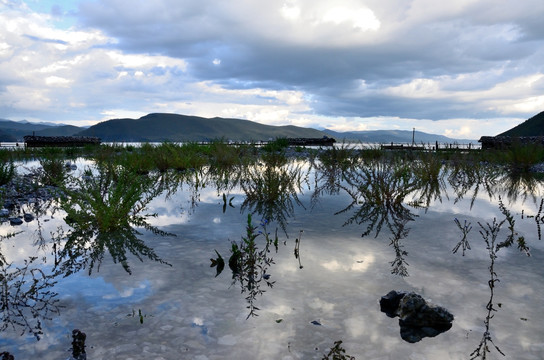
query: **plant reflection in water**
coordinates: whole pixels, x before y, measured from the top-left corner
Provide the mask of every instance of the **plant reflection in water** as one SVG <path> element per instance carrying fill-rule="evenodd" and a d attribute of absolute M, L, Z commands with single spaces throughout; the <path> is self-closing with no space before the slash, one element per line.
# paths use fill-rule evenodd
<path fill-rule="evenodd" d="M 53 315 L 58 315 L 60 310 L 56 292 L 51 290 L 56 283 L 55 279 L 58 273 L 46 274 L 35 261 L 38 257 L 30 257 L 24 260 L 24 265 L 15 267 L 7 261 L 0 249 L 0 316 L 1 320 L 0 331 L 5 331 L 9 326 L 18 332 L 19 328 L 22 336 L 25 332 L 31 333 L 38 341 L 43 333 L 41 320 L 51 320 Z"/>
<path fill-rule="evenodd" d="M 262 231 L 252 224 L 251 214 L 248 214 L 246 229 L 246 235 L 238 242 L 232 242 L 231 247 L 231 253 L 228 263 L 232 273 L 233 285 L 239 283 L 242 294 L 247 294 L 246 299 L 249 311 L 247 318 L 254 316 L 258 316 L 257 311 L 260 309 L 254 304 L 258 295 L 261 295 L 266 291 L 260 287 L 263 283 L 272 288 L 275 282 L 270 280 L 271 275 L 268 272 L 268 268 L 275 262 L 270 255 L 272 245 L 277 251 L 278 247 L 278 241 L 277 230 L 273 239 L 269 234 L 266 226 L 269 221 L 263 220 L 260 225 Z M 218 276 L 224 268 L 225 264 L 224 260 L 216 249 L 217 259 L 211 259 L 211 267 L 216 267 L 216 276 Z M 257 241 L 258 238 L 264 238 L 264 246 L 260 250 Z"/>
<path fill-rule="evenodd" d="M 499 167 L 488 164 L 476 163 L 464 163 L 454 164 L 450 168 L 448 179 L 449 184 L 451 185 L 456 195 L 454 203 L 461 201 L 470 191 L 472 191 L 471 200 L 471 209 L 481 190 L 485 191 L 490 198 L 492 198 L 500 181 L 499 177 L 501 170 Z"/>
<path fill-rule="evenodd" d="M 298 193 L 302 191 L 302 184 L 305 178 L 300 166 L 293 163 L 286 163 L 286 160 L 281 161 L 276 158 L 266 160 L 264 164 L 248 168 L 247 172 L 241 181 L 240 185 L 246 196 L 245 200 L 241 206 L 241 213 L 247 210 L 254 214 L 259 214 L 262 218 L 277 222 L 286 234 L 287 220 L 294 216 L 294 212 L 295 204 L 304 208 L 304 206 L 298 197 Z"/>
<path fill-rule="evenodd" d="M 96 175 L 87 174 L 83 179 L 72 179 L 75 186 L 65 189 L 65 194 L 60 201 L 60 207 L 66 212 L 65 223 L 71 227 L 67 232 L 61 226 L 53 237 L 57 268 L 67 276 L 87 267 L 90 275 L 95 265 L 98 271 L 107 250 L 115 263 L 120 263 L 127 272 L 132 273 L 128 264 L 127 253 L 131 253 L 142 262 L 144 257 L 166 264 L 144 241 L 138 238 L 139 232 L 133 227 L 139 227 L 161 236 L 172 235 L 148 224 L 147 217 L 156 215 L 143 213 L 151 200 L 163 191 L 162 186 L 155 186 L 158 179 L 150 175 L 140 175 L 123 167 L 106 164 L 98 167 Z"/>
<path fill-rule="evenodd" d="M 501 355 L 506 356 L 499 347 L 495 343 L 491 335 L 491 320 L 497 310 L 494 301 L 496 283 L 500 281 L 495 268 L 497 257 L 497 252 L 502 248 L 509 248 L 516 242 L 519 250 L 530 257 L 530 253 L 526 243 L 524 237 L 518 235 L 515 229 L 515 220 L 500 198 L 499 199 L 499 208 L 504 218 L 499 223 L 495 217 L 491 223 L 484 224 L 477 222 L 480 228 L 479 232 L 485 243 L 490 261 L 489 270 L 490 278 L 488 282 L 489 290 L 489 300 L 486 306 L 487 313 L 484 322 L 485 329 L 479 344 L 474 351 L 470 354 L 471 360 L 479 358 L 486 359 L 489 352 L 491 344 Z M 470 248 L 468 244 L 467 236 L 472 228 L 470 222 L 465 221 L 462 227 L 458 219 L 454 219 L 456 223 L 463 235 L 461 241 L 452 249 L 455 254 L 462 245 L 464 257 L 465 250 Z M 498 237 L 502 227 L 506 223 L 509 231 L 504 241 L 498 242 Z"/>
<path fill-rule="evenodd" d="M 352 197 L 352 202 L 345 208 L 335 214 L 345 213 L 355 209 L 354 214 L 346 221 L 345 225 L 353 223 L 368 225 L 362 236 L 366 237 L 374 231 L 377 238 L 384 225 L 389 229 L 392 235 L 390 244 L 395 248 L 395 259 L 391 262 L 393 275 L 408 276 L 405 258 L 407 254 L 400 241 L 408 236 L 409 230 L 407 223 L 416 219 L 417 215 L 411 212 L 405 203 L 405 198 L 411 193 L 418 189 L 418 182 L 407 165 L 396 161 L 388 162 L 383 161 L 373 163 L 369 166 L 351 169 L 345 174 L 346 184 L 340 186 Z M 416 208 L 421 207 L 418 202 L 410 202 L 409 206 Z"/>

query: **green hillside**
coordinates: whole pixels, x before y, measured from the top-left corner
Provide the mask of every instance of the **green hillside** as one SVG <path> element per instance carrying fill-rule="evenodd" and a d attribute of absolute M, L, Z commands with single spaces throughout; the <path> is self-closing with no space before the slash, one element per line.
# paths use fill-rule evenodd
<path fill-rule="evenodd" d="M 241 141 L 253 141 L 273 139 L 279 137 L 322 137 L 326 134 L 315 129 L 292 126 L 271 126 L 258 123 L 247 120 L 219 118 L 206 118 L 174 114 L 155 113 L 136 119 L 115 119 L 102 122 L 91 127 L 77 134 L 83 136 L 96 136 L 107 142 L 112 141 L 132 141 L 136 142 L 145 141 L 155 142 L 168 141 L 203 141 L 223 138 L 228 140 Z"/>
<path fill-rule="evenodd" d="M 82 131 L 82 128 L 76 126 L 68 125 L 64 125 L 62 126 L 53 126 L 37 131 L 35 131 L 35 134 L 39 136 L 72 136 Z"/>
<path fill-rule="evenodd" d="M 15 142 L 17 141 L 16 137 L 15 137 L 9 133 L 3 132 L 5 131 L 0 130 L 0 142 Z"/>
<path fill-rule="evenodd" d="M 513 128 L 505 132 L 498 135 L 499 136 L 544 136 L 544 111 L 543 111 Z"/>
<path fill-rule="evenodd" d="M 43 136 L 71 136 L 83 130 L 83 128 L 69 125 L 58 125 L 46 123 L 34 123 L 26 121 L 20 122 L 4 119 L 0 119 L 0 131 L 1 135 L 0 140 L 13 142 L 18 141 L 22 141 L 24 136 L 33 134 Z"/>

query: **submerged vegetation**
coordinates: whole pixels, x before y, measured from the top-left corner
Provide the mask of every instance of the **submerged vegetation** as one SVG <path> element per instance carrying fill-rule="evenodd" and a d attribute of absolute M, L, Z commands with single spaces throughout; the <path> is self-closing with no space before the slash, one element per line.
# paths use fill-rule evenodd
<path fill-rule="evenodd" d="M 277 139 L 261 147 L 252 145 L 230 145 L 222 140 L 208 143 L 122 145 L 118 144 L 66 149 L 0 149 L 0 196 L 9 214 L 5 221 L 31 215 L 38 217 L 45 212 L 40 205 L 62 215 L 64 223 L 51 233 L 50 240 L 40 229 L 36 246 L 55 262 L 47 265 L 49 273 L 36 266 L 39 258 L 33 257 L 16 267 L 0 252 L 0 284 L 3 294 L 0 313 L 2 331 L 10 327 L 41 337 L 41 320 L 49 320 L 60 311 L 53 287 L 57 280 L 86 269 L 90 276 L 108 257 L 132 275 L 134 260 L 154 262 L 168 266 L 176 263 L 160 256 L 144 233 L 152 234 L 156 238 L 174 235 L 151 224 L 156 214 L 148 213 L 151 202 L 160 196 L 167 200 L 177 192 L 185 191 L 189 204 L 179 204 L 181 211 L 192 210 L 198 205 L 203 188 L 213 188 L 224 219 L 243 219 L 246 230 L 238 241 L 229 241 L 227 250 L 215 250 L 210 261 L 217 278 L 228 264 L 232 277 L 229 286 L 236 285 L 245 297 L 248 319 L 258 315 L 257 299 L 281 280 L 273 277 L 274 251 L 278 252 L 278 227 L 288 241 L 291 224 L 299 209 L 306 209 L 301 193 L 311 190 L 311 210 L 319 206 L 322 197 L 342 194 L 342 203 L 330 213 L 343 216 L 344 226 L 352 226 L 366 241 L 382 236 L 389 244 L 391 274 L 403 277 L 409 276 L 408 242 L 412 225 L 427 214 L 432 205 L 451 198 L 454 203 L 467 199 L 471 209 L 480 198 L 498 199 L 502 221 L 478 222 L 479 230 L 489 257 L 489 283 L 490 301 L 486 306 L 485 330 L 479 346 L 470 356 L 484 358 L 492 346 L 502 354 L 491 335 L 490 321 L 497 310 L 494 300 L 495 283 L 499 281 L 496 269 L 497 251 L 515 246 L 529 256 L 529 239 L 516 233 L 517 214 L 511 213 L 503 201 L 530 200 L 538 207 L 534 215 L 524 217 L 533 219 L 540 240 L 544 201 L 536 191 L 542 187 L 542 177 L 533 172 L 533 167 L 544 161 L 544 150 L 540 147 L 522 147 L 505 150 L 459 152 L 388 151 L 376 147 L 364 148 L 345 143 L 333 148 L 289 148 L 286 139 Z M 471 238 L 472 222 L 454 220 L 462 236 L 452 251 L 467 255 L 479 242 Z M 315 260 L 305 256 L 302 267 L 301 254 L 312 241 L 312 231 L 307 231 L 301 251 L 301 229 L 293 250 L 297 268 L 305 272 Z M 13 163 L 37 159 L 40 169 L 24 180 L 29 184 L 25 189 Z M 323 359 L 353 359 L 337 340 Z M 30 201 L 41 187 L 54 188 L 48 194 L 48 201 Z M 67 162 L 82 159 L 91 165 L 74 173 Z M 499 241 L 499 231 L 505 227 L 509 229 L 504 241 Z M 265 219 L 255 226 L 252 219 Z M 138 316 L 142 324 L 144 316 L 139 309 Z M 277 227 L 275 232 L 268 232 L 269 227 Z"/>
<path fill-rule="evenodd" d="M 229 268 L 232 272 L 233 284 L 239 284 L 242 294 L 247 294 L 246 299 L 249 311 L 247 318 L 256 316 L 259 309 L 255 304 L 257 296 L 261 295 L 266 291 L 261 288 L 261 284 L 266 284 L 266 286 L 272 288 L 275 282 L 270 279 L 271 275 L 267 272 L 269 268 L 274 262 L 270 254 L 273 245 L 277 252 L 278 244 L 277 231 L 274 238 L 267 231 L 266 225 L 269 221 L 263 220 L 259 226 L 264 230 L 256 230 L 259 228 L 253 225 L 251 214 L 247 216 L 246 235 L 241 237 L 241 241 L 237 242 L 233 241 L 231 245 L 231 254 L 228 261 Z M 223 257 L 215 250 L 217 257 L 216 259 L 211 259 L 211 267 L 217 267 L 216 277 L 220 274 L 224 268 L 225 264 Z M 263 248 L 259 248 L 258 239 L 262 237 L 264 240 Z"/>
<path fill-rule="evenodd" d="M 56 255 L 56 262 L 66 276 L 87 266 L 90 274 L 95 266 L 99 266 L 107 249 L 115 262 L 120 263 L 127 272 L 131 273 L 126 254 L 131 253 L 142 261 L 142 255 L 154 261 L 163 262 L 150 247 L 138 238 L 138 231 L 133 227 L 138 227 L 162 236 L 171 235 L 152 226 L 147 222 L 147 218 L 155 215 L 143 213 L 150 201 L 164 190 L 157 183 L 157 179 L 151 176 L 139 174 L 132 170 L 118 165 L 102 164 L 95 169 L 96 174 L 88 168 L 84 177 L 80 179 L 74 178 L 68 186 L 64 187 L 59 206 L 66 212 L 65 221 L 71 228 L 66 234 L 62 228 L 56 234 L 55 241 L 60 249 Z"/>

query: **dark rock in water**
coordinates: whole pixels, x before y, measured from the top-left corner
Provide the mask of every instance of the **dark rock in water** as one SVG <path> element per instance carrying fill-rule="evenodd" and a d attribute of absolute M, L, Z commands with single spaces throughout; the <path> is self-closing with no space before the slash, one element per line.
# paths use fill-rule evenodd
<path fill-rule="evenodd" d="M 23 217 L 24 221 L 29 222 L 30 222 L 34 220 L 34 216 L 31 214 L 25 213 Z"/>
<path fill-rule="evenodd" d="M 14 356 L 12 355 L 8 352 L 3 352 L 1 353 L 0 354 L 0 360 L 15 360 Z"/>
<path fill-rule="evenodd" d="M 86 338 L 86 334 L 75 328 L 72 332 L 73 341 L 72 342 L 72 353 L 73 359 L 78 360 L 86 360 L 85 343 Z"/>
<path fill-rule="evenodd" d="M 10 220 L 10 225 L 13 225 L 14 226 L 23 224 L 23 220 L 20 218 L 12 218 L 8 219 Z"/>
<path fill-rule="evenodd" d="M 0 210 L 0 217 L 5 217 L 9 216 L 9 210 L 4 208 L 3 208 L 1 209 Z"/>
<path fill-rule="evenodd" d="M 380 310 L 390 317 L 399 316 L 400 333 L 402 338 L 406 341 L 412 343 L 420 341 L 423 337 L 433 337 L 451 328 L 454 317 L 449 311 L 442 307 L 431 304 L 426 301 L 419 295 L 412 292 L 409 293 L 399 292 L 393 290 L 380 299 Z"/>
<path fill-rule="evenodd" d="M 396 317 L 400 301 L 406 293 L 402 292 L 396 292 L 394 289 L 380 299 L 380 307 L 381 311 L 385 313 L 388 316 L 392 318 Z"/>
<path fill-rule="evenodd" d="M 448 330 L 453 326 L 450 322 L 449 324 L 442 327 L 420 327 L 406 326 L 400 325 L 400 332 L 401 338 L 407 342 L 411 343 L 415 343 L 426 337 L 434 337 Z"/>

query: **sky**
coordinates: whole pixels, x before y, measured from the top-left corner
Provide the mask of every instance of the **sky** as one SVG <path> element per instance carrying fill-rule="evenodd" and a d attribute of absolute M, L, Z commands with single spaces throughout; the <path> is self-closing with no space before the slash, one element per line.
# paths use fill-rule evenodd
<path fill-rule="evenodd" d="M 425 0 L 237 0 L 221 1 L 199 0 L 0 0 L 0 118 L 87 126 L 113 118 L 135 118 L 158 112 L 214 117 L 241 118 L 271 125 L 290 125 L 346 131 L 393 129 L 422 131 L 462 139 L 476 139 L 485 135 L 497 135 L 544 110 L 544 0 L 457 0 L 447 1 Z"/>

